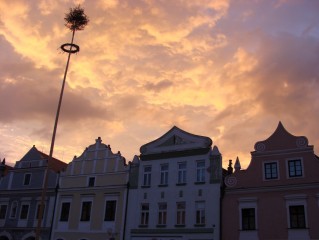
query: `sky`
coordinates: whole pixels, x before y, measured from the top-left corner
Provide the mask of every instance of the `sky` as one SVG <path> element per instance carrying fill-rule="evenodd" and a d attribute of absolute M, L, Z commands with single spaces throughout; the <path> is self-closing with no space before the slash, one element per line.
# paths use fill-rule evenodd
<path fill-rule="evenodd" d="M 100 136 L 105 144 L 110 144 L 114 153 L 120 151 L 127 161 L 140 154 L 139 147 L 158 138 L 175 126 L 194 134 L 210 137 L 223 156 L 223 165 L 226 169 L 229 158 L 235 160 L 238 155 L 243 169 L 248 166 L 255 143 L 266 139 L 273 133 L 280 120 L 289 132 L 297 136 L 306 136 L 315 149 L 315 153 L 319 153 L 319 0 L 313 0 L 83 0 L 11 0 L 0 2 L 0 159 L 6 158 L 6 163 L 11 165 L 20 160 L 33 145 L 45 153 L 49 153 L 54 122 L 67 56 L 59 47 L 71 41 L 71 31 L 64 26 L 64 18 L 69 9 L 81 4 L 90 20 L 85 30 L 75 32 L 75 43 L 80 46 L 80 52 L 71 56 L 54 149 L 54 157 L 68 163 L 74 156 L 78 156 Z"/>

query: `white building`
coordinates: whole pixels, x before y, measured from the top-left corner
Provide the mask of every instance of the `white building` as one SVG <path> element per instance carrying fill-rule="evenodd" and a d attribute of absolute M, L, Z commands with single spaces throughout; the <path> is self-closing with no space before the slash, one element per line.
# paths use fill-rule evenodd
<path fill-rule="evenodd" d="M 126 240 L 153 240 L 157 239 L 182 240 L 198 239 L 205 240 L 214 240 L 219 239 L 220 225 L 220 192 L 222 173 L 222 169 L 221 165 L 222 161 L 221 156 L 216 145 L 212 150 L 212 140 L 209 138 L 188 133 L 176 127 L 174 127 L 161 137 L 147 144 L 143 145 L 140 149 L 141 153 L 139 157 L 135 156 L 130 169 L 130 185 L 128 201 L 128 207 L 125 237 Z"/>

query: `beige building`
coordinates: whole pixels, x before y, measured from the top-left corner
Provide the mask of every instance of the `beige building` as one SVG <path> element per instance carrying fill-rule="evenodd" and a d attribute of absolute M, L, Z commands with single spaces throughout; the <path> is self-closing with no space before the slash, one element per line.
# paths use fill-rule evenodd
<path fill-rule="evenodd" d="M 65 173 L 61 174 L 54 219 L 52 230 L 52 240 L 112 240 L 123 239 L 123 229 L 125 218 L 125 208 L 126 204 L 128 175 L 129 168 L 126 164 L 124 159 L 119 152 L 115 154 L 112 152 L 110 146 L 103 144 L 99 136 L 95 144 L 88 146 L 80 157 L 75 157 L 69 164 Z"/>

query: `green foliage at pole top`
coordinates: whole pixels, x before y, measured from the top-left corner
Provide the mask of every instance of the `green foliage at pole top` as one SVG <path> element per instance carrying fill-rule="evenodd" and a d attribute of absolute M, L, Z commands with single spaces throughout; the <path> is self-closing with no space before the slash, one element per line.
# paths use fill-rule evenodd
<path fill-rule="evenodd" d="M 88 24 L 89 20 L 88 16 L 84 13 L 84 9 L 79 5 L 77 7 L 71 8 L 70 9 L 69 13 L 65 14 L 65 18 L 64 18 L 66 22 L 65 26 L 71 30 L 72 31 L 83 30 L 87 24 Z"/>

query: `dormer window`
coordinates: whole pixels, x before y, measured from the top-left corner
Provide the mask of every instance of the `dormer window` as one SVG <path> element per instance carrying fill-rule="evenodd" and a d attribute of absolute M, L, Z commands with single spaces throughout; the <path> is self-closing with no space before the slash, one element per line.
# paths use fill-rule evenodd
<path fill-rule="evenodd" d="M 288 170 L 289 178 L 300 177 L 304 176 L 303 175 L 303 170 L 302 163 L 301 159 L 295 159 L 291 160 L 288 160 Z"/>

